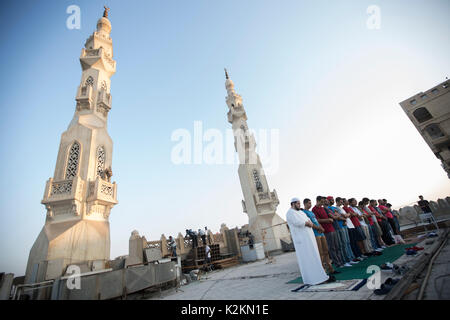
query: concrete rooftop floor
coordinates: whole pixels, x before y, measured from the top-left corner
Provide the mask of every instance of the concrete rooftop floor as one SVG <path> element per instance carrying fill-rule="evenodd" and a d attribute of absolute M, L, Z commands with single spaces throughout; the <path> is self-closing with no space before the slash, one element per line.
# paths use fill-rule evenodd
<path fill-rule="evenodd" d="M 149 299 L 178 300 L 274 300 L 280 299 L 285 300 L 317 300 L 321 299 L 330 300 L 378 300 L 383 299 L 384 295 L 380 296 L 376 295 L 365 285 L 357 291 L 298 292 L 290 292 L 302 284 L 287 284 L 287 282 L 301 276 L 294 251 L 275 256 L 273 263 L 268 263 L 267 259 L 240 265 L 221 270 L 217 270 L 201 276 L 200 280 L 192 282 L 177 289 L 166 290 Z M 419 245 L 426 248 L 414 256 L 402 256 L 393 263 L 410 266 L 425 252 L 429 252 L 431 246 L 424 243 L 437 238 L 424 239 Z M 381 271 L 381 284 L 389 277 L 400 278 L 389 271 Z M 441 267 L 447 268 L 448 264 Z"/>

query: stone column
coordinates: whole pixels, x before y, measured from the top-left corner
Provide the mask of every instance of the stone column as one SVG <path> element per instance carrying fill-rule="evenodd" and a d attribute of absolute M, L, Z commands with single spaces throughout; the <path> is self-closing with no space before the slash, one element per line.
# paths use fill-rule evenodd
<path fill-rule="evenodd" d="M 143 263 L 143 248 L 144 248 L 142 239 L 139 234 L 138 230 L 134 230 L 131 235 L 129 241 L 129 252 L 128 257 L 126 261 L 125 267 L 132 265 L 139 264 Z"/>
<path fill-rule="evenodd" d="M 180 255 L 185 253 L 184 237 L 183 236 L 181 233 L 179 233 L 176 239 L 177 247 L 177 255 Z"/>
<path fill-rule="evenodd" d="M 210 239 L 210 245 L 214 243 L 214 238 L 213 234 L 211 230 L 208 230 L 207 239 Z"/>
<path fill-rule="evenodd" d="M 167 240 L 164 234 L 162 234 L 160 239 L 161 243 L 161 250 L 163 259 L 165 257 L 169 254 L 168 251 L 167 244 Z"/>
<path fill-rule="evenodd" d="M 222 234 L 222 239 L 224 243 L 224 247 L 227 248 L 228 248 L 228 243 L 226 235 L 226 231 L 229 230 L 227 226 L 224 224 L 222 224 L 220 230 L 221 236 Z"/>

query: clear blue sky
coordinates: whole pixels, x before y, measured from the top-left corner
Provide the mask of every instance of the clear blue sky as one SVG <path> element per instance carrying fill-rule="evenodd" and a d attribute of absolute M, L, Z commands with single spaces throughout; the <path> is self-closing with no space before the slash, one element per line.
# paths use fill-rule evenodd
<path fill-rule="evenodd" d="M 247 110 L 249 126 L 255 129 L 278 129 L 280 133 L 279 171 L 268 177 L 270 189 L 276 189 L 281 201 L 278 212 L 284 219 L 290 197 L 314 197 L 318 194 L 351 197 L 385 197 L 396 207 L 414 201 L 419 193 L 430 199 L 450 195 L 450 183 L 440 164 L 400 107 L 398 103 L 443 81 L 450 73 L 449 45 L 450 23 L 450 1 L 268 1 L 256 0 L 234 1 L 108 1 L 117 72 L 112 78 L 111 90 L 113 102 L 108 125 L 110 135 L 114 141 L 113 178 L 118 184 L 118 204 L 111 212 L 111 258 L 128 253 L 128 237 L 134 228 L 151 240 L 159 239 L 161 234 L 174 235 L 186 229 L 207 226 L 216 232 L 222 222 L 231 227 L 243 225 L 248 221 L 241 207 L 242 194 L 235 165 L 175 165 L 171 162 L 172 132 L 181 127 L 193 132 L 194 121 L 202 121 L 204 128 L 228 129 L 223 68 L 227 67 Z M 61 133 L 66 130 L 75 110 L 75 93 L 80 80 L 81 70 L 78 58 L 85 41 L 95 29 L 96 22 L 103 12 L 104 1 L 33 1 L 2 1 L 0 9 L 0 33 L 2 38 L 0 85 L 1 108 L 0 127 L 0 270 L 23 275 L 30 249 L 45 221 L 45 207 L 40 204 L 47 179 L 53 175 Z M 66 8 L 74 3 L 81 8 L 81 30 L 66 29 Z M 367 29 L 367 7 L 373 4 L 381 8 L 381 30 Z"/>

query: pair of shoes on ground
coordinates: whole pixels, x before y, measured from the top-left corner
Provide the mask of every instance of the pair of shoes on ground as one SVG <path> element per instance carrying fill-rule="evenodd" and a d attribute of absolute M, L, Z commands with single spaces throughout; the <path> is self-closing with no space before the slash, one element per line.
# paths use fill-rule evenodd
<path fill-rule="evenodd" d="M 385 282 L 385 283 L 381 285 L 379 289 L 374 290 L 374 293 L 377 295 L 383 295 L 389 293 L 392 288 L 397 284 L 400 279 L 398 279 L 388 278 Z"/>
<path fill-rule="evenodd" d="M 404 250 L 413 250 L 417 251 L 424 250 L 424 248 L 423 247 L 419 247 L 415 246 L 413 247 L 407 248 Z"/>
<path fill-rule="evenodd" d="M 404 275 L 409 269 L 409 268 L 405 266 L 400 266 L 402 267 L 395 265 L 394 264 L 393 271 L 394 273 L 398 275 Z"/>
<path fill-rule="evenodd" d="M 351 267 L 353 266 L 349 263 L 346 263 L 342 266 L 345 267 Z"/>
<path fill-rule="evenodd" d="M 395 267 L 399 267 L 398 266 L 389 262 L 387 262 L 381 265 L 380 266 L 381 269 L 384 270 L 394 270 Z"/>

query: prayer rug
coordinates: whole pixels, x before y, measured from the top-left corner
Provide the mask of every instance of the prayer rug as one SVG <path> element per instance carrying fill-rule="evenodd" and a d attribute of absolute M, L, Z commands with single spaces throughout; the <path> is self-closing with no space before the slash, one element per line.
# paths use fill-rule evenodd
<path fill-rule="evenodd" d="M 351 280 L 346 280 L 323 284 L 310 286 L 300 290 L 297 292 L 320 292 L 341 291 L 350 291 L 357 285 L 361 282 L 361 279 L 355 279 Z"/>
<path fill-rule="evenodd" d="M 357 264 L 352 265 L 352 267 L 343 267 L 335 269 L 341 273 L 334 275 L 337 280 L 367 279 L 374 273 L 367 273 L 367 268 L 372 265 L 380 266 L 387 262 L 395 263 L 394 262 L 405 253 L 405 248 L 416 246 L 416 243 L 411 244 L 401 244 L 386 248 L 382 251 L 383 255 L 369 257 L 362 261 Z M 286 283 L 288 284 L 299 284 L 303 283 L 302 278 L 298 277 Z"/>

